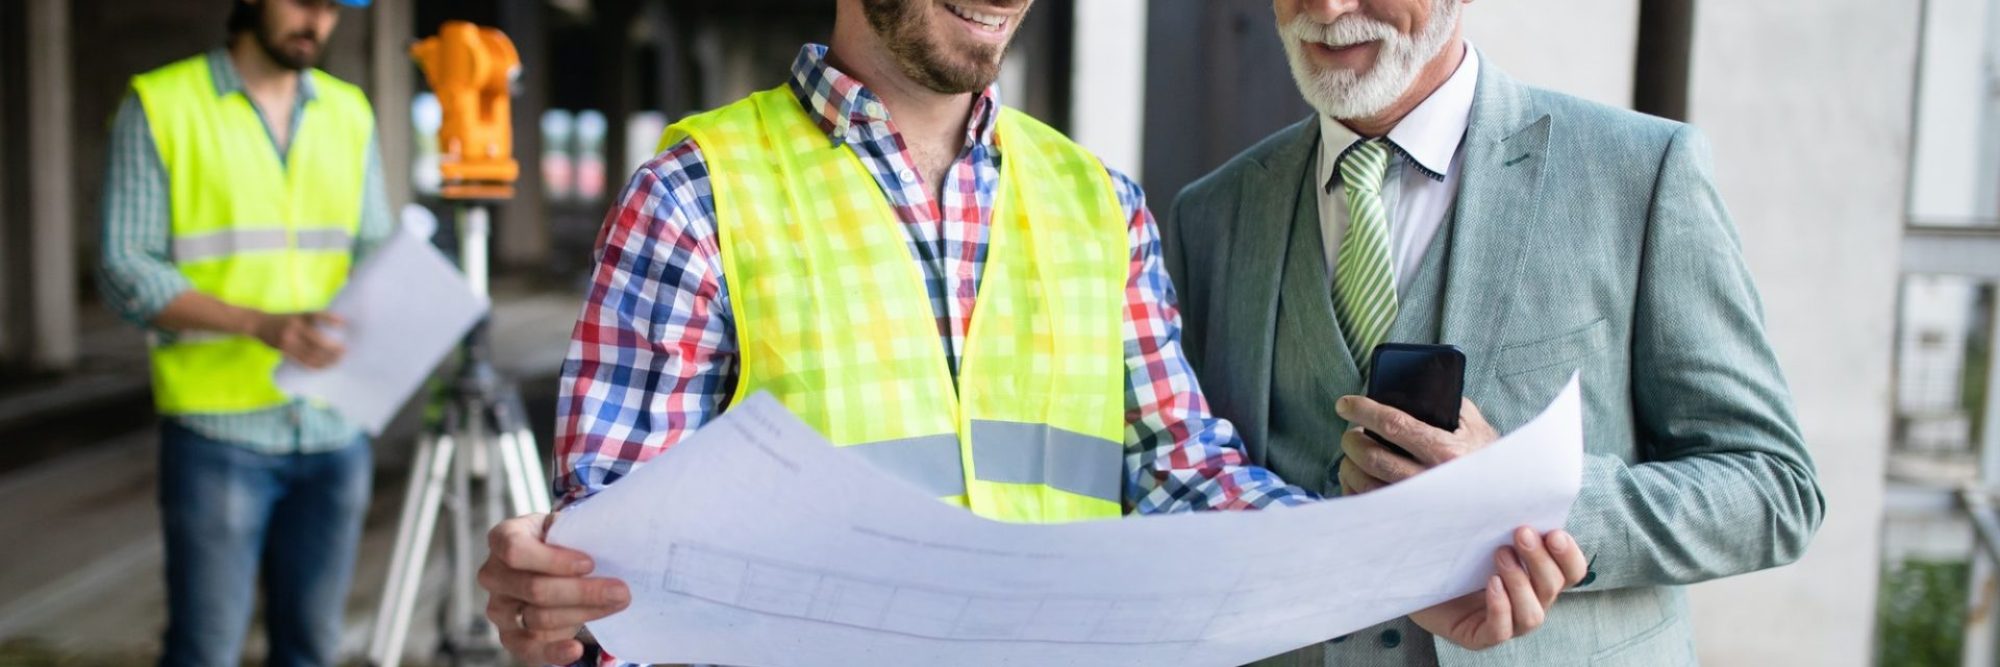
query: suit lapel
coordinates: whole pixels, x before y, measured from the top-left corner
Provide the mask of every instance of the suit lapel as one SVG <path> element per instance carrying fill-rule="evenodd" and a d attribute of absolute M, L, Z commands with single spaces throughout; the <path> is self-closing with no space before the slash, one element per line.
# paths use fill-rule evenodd
<path fill-rule="evenodd" d="M 1330 417 L 1334 403 L 1341 395 L 1359 392 L 1363 387 L 1356 359 L 1352 357 L 1335 313 L 1330 270 L 1325 260 L 1323 232 L 1320 217 L 1317 172 L 1309 168 L 1302 178 L 1297 179 L 1296 212 L 1291 224 L 1290 242 L 1281 286 L 1279 340 L 1286 340 L 1285 330 L 1293 331 L 1294 346 L 1280 346 L 1275 363 L 1304 370 L 1313 390 L 1309 405 L 1322 407 Z"/>
<path fill-rule="evenodd" d="M 1256 389 L 1239 388 L 1233 395 L 1261 397 L 1261 403 L 1236 406 L 1239 414 L 1258 416 L 1238 425 L 1256 460 L 1265 461 L 1270 409 L 1271 371 L 1275 362 L 1274 349 L 1280 287 L 1295 208 L 1297 180 L 1311 165 L 1309 158 L 1317 146 L 1318 133 L 1315 119 L 1310 118 L 1285 130 L 1292 136 L 1283 148 L 1255 163 L 1258 169 L 1246 170 L 1238 187 L 1237 212 L 1228 230 L 1227 263 L 1216 268 L 1228 272 L 1225 291 L 1221 297 L 1224 333 L 1210 338 L 1231 366 L 1242 371 Z"/>
<path fill-rule="evenodd" d="M 1466 395 L 1476 400 L 1485 395 L 1492 378 L 1492 365 L 1521 272 L 1543 229 L 1540 218 L 1552 118 L 1538 109 L 1526 89 L 1483 60 L 1469 127 L 1444 297 L 1441 341 L 1461 346 L 1468 358 Z"/>

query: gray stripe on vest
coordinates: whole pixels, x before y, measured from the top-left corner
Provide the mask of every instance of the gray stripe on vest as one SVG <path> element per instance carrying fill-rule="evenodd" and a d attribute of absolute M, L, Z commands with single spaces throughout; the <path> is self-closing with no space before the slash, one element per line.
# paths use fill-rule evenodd
<path fill-rule="evenodd" d="M 208 233 L 174 237 L 173 242 L 174 260 L 181 262 L 198 261 L 263 250 L 282 250 L 288 246 L 288 237 L 285 229 L 229 229 Z"/>
<path fill-rule="evenodd" d="M 347 230 L 336 228 L 304 229 L 297 233 L 298 249 L 306 250 L 330 251 L 334 250 L 345 251 L 352 248 L 354 240 Z"/>
<path fill-rule="evenodd" d="M 967 493 L 958 439 L 954 434 L 934 435 L 846 446 L 842 450 L 854 453 L 933 496 L 942 497 L 962 495 Z"/>
<path fill-rule="evenodd" d="M 1124 477 L 1124 454 L 1122 446 L 1118 443 L 1040 424 L 994 421 L 975 421 L 971 424 L 975 475 L 980 481 L 1046 485 L 1063 491 L 1122 504 Z"/>
<path fill-rule="evenodd" d="M 259 251 L 284 250 L 291 243 L 286 229 L 261 228 L 257 229 L 231 229 L 173 238 L 173 252 L 175 261 L 182 262 L 200 261 Z M 346 229 L 325 228 L 302 230 L 297 233 L 298 249 L 311 251 L 348 250 L 353 246 L 353 238 Z"/>

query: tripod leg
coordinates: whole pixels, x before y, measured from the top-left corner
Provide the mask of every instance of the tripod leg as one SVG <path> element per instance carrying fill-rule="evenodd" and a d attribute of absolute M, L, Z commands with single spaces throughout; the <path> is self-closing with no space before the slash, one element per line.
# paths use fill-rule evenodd
<path fill-rule="evenodd" d="M 411 492 L 413 503 L 405 505 L 403 531 L 399 535 L 397 553 L 401 559 L 392 558 L 391 580 L 393 592 L 385 591 L 382 614 L 378 615 L 376 627 L 378 641 L 373 656 L 375 664 L 381 667 L 396 667 L 400 662 L 423 570 L 427 560 L 446 480 L 454 459 L 455 441 L 447 435 L 429 439 L 419 447 L 418 469 L 412 471 Z M 402 540 L 406 535 L 409 539 L 407 548 Z"/>
<path fill-rule="evenodd" d="M 514 432 L 512 439 L 521 468 L 517 478 L 525 504 L 522 511 L 532 513 L 544 513 L 550 511 L 551 505 L 548 488 L 549 481 L 540 460 L 540 454 L 531 431 L 524 427 Z"/>
<path fill-rule="evenodd" d="M 435 445 L 434 441 L 427 436 L 419 439 L 399 516 L 397 533 L 372 629 L 370 641 L 370 658 L 376 665 L 388 663 L 383 653 L 387 641 L 401 588 L 413 582 L 405 571 L 413 544 L 415 523 Z"/>
<path fill-rule="evenodd" d="M 498 524 L 507 517 L 504 493 L 508 485 L 507 452 L 504 435 L 496 436 L 496 431 L 481 429 L 480 449 L 484 454 L 483 474 L 480 478 L 480 510 L 469 515 L 481 517 L 476 534 L 483 535 L 486 529 Z M 468 637 L 476 636 L 483 640 L 482 648 L 493 649 L 500 645 L 498 629 L 478 611 L 485 608 L 487 593 L 483 590 L 467 585 L 467 603 L 473 616 L 466 619 Z M 486 549 L 485 540 L 476 540 L 468 543 L 469 555 L 476 555 L 475 561 L 484 558 Z M 491 427 L 482 421 L 490 418 L 489 414 L 480 414 L 475 417 L 483 422 L 482 427 Z M 468 576 L 467 584 L 475 583 L 476 576 Z"/>
<path fill-rule="evenodd" d="M 512 431 L 500 434 L 500 460 L 507 464 L 504 474 L 508 491 L 508 503 L 517 515 L 539 511 L 548 511 L 548 502 L 536 503 L 537 497 L 545 497 L 548 492 L 536 486 L 536 481 L 528 469 L 528 465 L 534 465 L 534 455 L 521 451 L 533 445 L 524 445 L 523 437 L 533 437 L 526 431 Z"/>
<path fill-rule="evenodd" d="M 461 423 L 468 429 L 461 433 L 462 440 L 450 478 L 452 504 L 450 588 L 447 601 L 444 631 L 454 651 L 460 651 L 468 647 L 472 628 L 471 615 L 476 613 L 473 600 L 474 591 L 473 538 L 476 507 L 471 485 L 472 467 L 477 451 L 484 446 L 479 411 L 468 408 Z"/>
<path fill-rule="evenodd" d="M 531 513 L 544 513 L 550 511 L 549 480 L 545 475 L 533 433 L 527 424 L 526 411 L 518 392 L 510 388 L 503 402 L 497 425 L 508 437 L 504 441 L 511 451 L 511 457 L 517 463 L 510 485 L 514 492 L 516 514 Z"/>

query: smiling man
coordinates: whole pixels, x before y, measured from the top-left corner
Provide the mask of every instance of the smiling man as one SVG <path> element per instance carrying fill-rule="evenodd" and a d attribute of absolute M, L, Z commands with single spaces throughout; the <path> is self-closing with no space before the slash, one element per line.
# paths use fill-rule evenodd
<path fill-rule="evenodd" d="M 1291 665 L 1683 665 L 1696 661 L 1682 585 L 1781 565 L 1800 557 L 1822 517 L 1822 500 L 1731 224 L 1711 181 L 1706 144 L 1692 127 L 1517 84 L 1459 36 L 1465 0 L 1274 0 L 1277 24 L 1299 91 L 1318 113 L 1256 145 L 1182 193 L 1163 233 L 1166 258 L 1188 318 L 1185 348 L 1219 414 L 1240 427 L 1250 460 L 1313 492 L 1365 493 L 1476 449 L 1529 419 L 1581 369 L 1588 449 L 1584 485 L 1569 524 L 1593 564 L 1580 586 L 1554 607 L 1537 635 L 1477 654 L 1431 635 L 1421 619 L 1399 620 L 1273 662 Z M 1362 397 L 1369 353 L 1381 342 L 1456 344 L 1467 354 L 1463 428 L 1447 434 Z M 1415 458 L 1401 456 L 1362 433 L 1363 427 L 1382 434 Z"/>
<path fill-rule="evenodd" d="M 804 46 L 785 85 L 675 124 L 664 137 L 663 153 L 640 170 L 604 224 L 594 279 L 563 371 L 557 445 L 563 471 L 555 486 L 564 505 L 584 502 L 753 392 L 769 392 L 828 439 L 945 501 L 987 518 L 1024 523 L 1118 518 L 1122 514 L 1263 508 L 1314 499 L 1260 467 L 1246 465 L 1232 425 L 1210 414 L 1180 350 L 1178 321 L 1154 223 L 1139 187 L 1054 130 L 1002 105 L 993 86 L 1007 44 L 1032 3 L 1026 1 L 840 0 L 831 46 Z M 525 661 L 569 662 L 586 651 L 575 638 L 581 624 L 617 611 L 630 601 L 622 582 L 588 577 L 589 557 L 542 542 L 547 517 L 527 515 L 496 525 L 480 582 L 492 594 L 487 613 L 511 651 Z M 1560 531 L 1495 555 L 1501 569 L 1487 591 L 1419 616 L 1456 640 L 1483 646 L 1531 630 L 1560 587 L 1583 576 L 1583 554 Z M 1189 548 L 1217 548 L 1190 534 Z"/>

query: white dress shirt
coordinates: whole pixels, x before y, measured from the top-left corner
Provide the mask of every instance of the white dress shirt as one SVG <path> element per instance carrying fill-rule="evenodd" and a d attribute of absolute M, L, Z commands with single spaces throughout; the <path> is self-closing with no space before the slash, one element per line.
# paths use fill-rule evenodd
<path fill-rule="evenodd" d="M 1462 162 L 1458 153 L 1467 129 L 1478 77 L 1478 53 L 1467 43 L 1462 62 L 1447 81 L 1422 102 L 1390 131 L 1387 138 L 1394 146 L 1383 186 L 1383 204 L 1388 216 L 1394 282 L 1399 300 L 1420 267 L 1427 248 L 1453 209 Z M 1318 158 L 1319 208 L 1326 263 L 1332 276 L 1349 220 L 1347 200 L 1337 169 L 1339 158 L 1354 144 L 1366 139 L 1330 116 L 1320 116 L 1321 142 Z"/>

